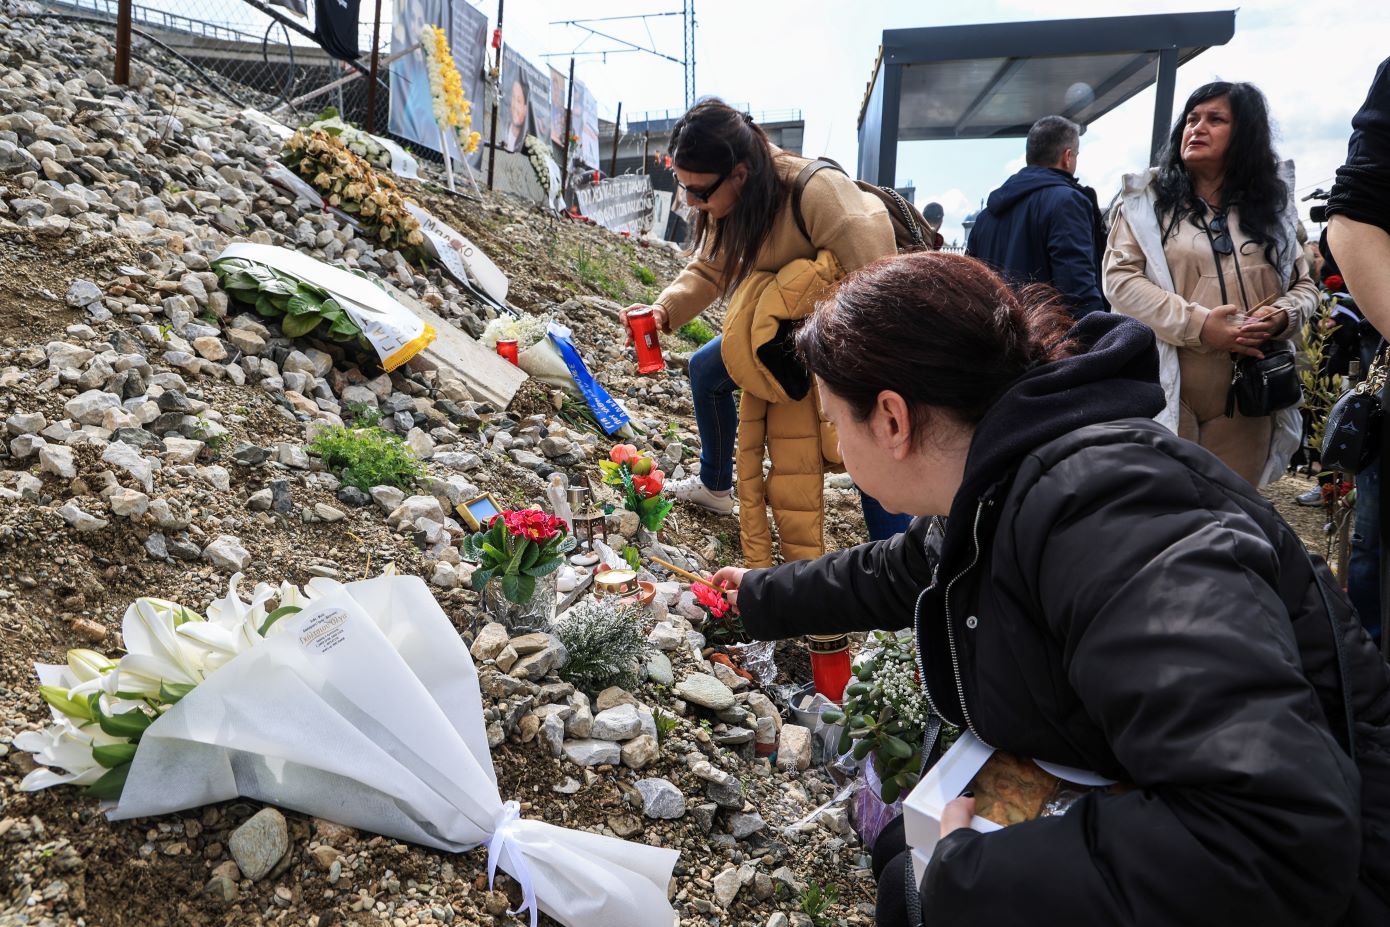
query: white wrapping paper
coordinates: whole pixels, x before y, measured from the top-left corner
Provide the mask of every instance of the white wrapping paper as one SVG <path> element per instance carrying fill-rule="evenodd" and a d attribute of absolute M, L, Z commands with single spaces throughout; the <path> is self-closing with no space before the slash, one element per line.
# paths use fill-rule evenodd
<path fill-rule="evenodd" d="M 486 739 L 476 670 L 465 646 L 420 578 L 383 577 L 345 586 L 279 622 L 285 627 L 214 673 L 146 730 L 112 820 L 157 815 L 243 796 L 422 845 L 460 852 L 488 842 L 490 867 L 499 864 L 534 894 L 539 909 L 570 927 L 671 927 L 674 917 L 665 892 L 678 853 L 518 818 L 516 804 L 501 799 Z"/>

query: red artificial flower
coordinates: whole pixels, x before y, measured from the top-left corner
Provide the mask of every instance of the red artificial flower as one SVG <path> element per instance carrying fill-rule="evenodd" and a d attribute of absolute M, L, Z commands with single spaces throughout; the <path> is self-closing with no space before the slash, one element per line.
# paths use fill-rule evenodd
<path fill-rule="evenodd" d="M 633 444 L 618 444 L 613 447 L 610 452 L 610 460 L 614 463 L 618 464 L 629 463 L 641 456 Z"/>
<path fill-rule="evenodd" d="M 1344 278 L 1338 274 L 1330 274 L 1324 281 L 1324 285 L 1327 290 L 1331 292 L 1341 292 L 1345 287 Z"/>
<path fill-rule="evenodd" d="M 712 617 L 722 619 L 727 615 L 731 607 L 722 591 L 704 583 L 692 583 L 691 590 L 698 604 L 708 610 Z M 727 588 L 727 581 L 720 584 L 722 589 Z"/>
<path fill-rule="evenodd" d="M 640 498 L 646 498 L 658 496 L 662 491 L 664 484 L 664 474 L 662 470 L 653 469 L 648 475 L 632 476 L 632 483 Z"/>

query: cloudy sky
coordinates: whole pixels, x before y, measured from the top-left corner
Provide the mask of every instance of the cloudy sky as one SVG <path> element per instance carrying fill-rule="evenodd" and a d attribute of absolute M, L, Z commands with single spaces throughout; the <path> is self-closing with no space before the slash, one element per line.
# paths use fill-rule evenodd
<path fill-rule="evenodd" d="M 1181 0 L 986 0 L 959 4 L 928 4 L 898 0 L 801 0 L 797 2 L 699 0 L 697 7 L 697 91 L 760 110 L 801 109 L 806 122 L 806 154 L 824 153 L 848 165 L 857 162 L 857 115 L 883 29 L 1092 16 L 1230 9 L 1230 4 Z M 1378 63 L 1390 54 L 1390 4 L 1352 0 L 1247 0 L 1237 12 L 1235 37 L 1227 46 L 1210 49 L 1177 72 L 1177 106 L 1198 86 L 1213 79 L 1252 81 L 1267 93 L 1276 123 L 1279 153 L 1296 161 L 1300 196 L 1318 186 L 1326 188 L 1344 155 L 1350 120 L 1361 103 Z M 898 184 L 914 183 L 919 204 L 935 199 L 947 209 L 946 239 L 960 235 L 959 219 L 1022 163 L 1022 139 L 903 143 L 898 153 Z M 507 39 L 538 64 L 542 53 L 616 46 L 549 21 L 679 9 L 679 0 L 562 0 L 507 4 Z M 682 106 L 683 90 L 681 67 L 640 53 L 578 58 L 577 73 L 596 93 L 608 119 L 622 98 L 625 114 Z M 1122 174 L 1146 166 L 1154 99 L 1150 89 L 1093 123 L 1083 140 L 1078 176 L 1098 189 L 1104 203 L 1118 187 Z M 679 16 L 639 22 L 599 24 L 595 27 L 680 57 Z"/>
<path fill-rule="evenodd" d="M 978 0 L 967 3 L 924 3 L 919 0 L 697 0 L 697 91 L 758 112 L 802 111 L 806 125 L 805 154 L 825 154 L 849 166 L 857 162 L 857 114 L 884 29 L 1077 17 L 1229 9 L 1233 4 L 1216 0 Z M 1247 0 L 1237 12 L 1235 37 L 1228 45 L 1209 50 L 1178 70 L 1177 105 L 1197 86 L 1214 79 L 1251 81 L 1266 91 L 1275 120 L 1279 152 L 1296 161 L 1298 196 L 1328 184 L 1344 156 L 1350 118 L 1362 101 L 1378 63 L 1390 53 L 1390 4 L 1382 0 Z M 1022 163 L 1022 139 L 903 143 L 899 150 L 897 183 L 916 185 L 919 205 L 934 199 L 946 208 L 946 239 L 960 236 L 960 219 Z M 536 64 L 567 68 L 567 53 L 614 49 L 619 45 L 554 21 L 679 11 L 682 0 L 513 0 L 506 4 L 505 40 Z M 642 53 L 578 56 L 577 74 L 597 97 L 601 116 L 611 120 L 621 100 L 625 121 L 647 111 L 681 111 L 685 99 L 681 65 Z M 1146 166 L 1153 104 L 1152 88 L 1093 123 L 1082 142 L 1079 177 L 1097 188 L 1104 203 L 1117 190 L 1122 174 Z M 593 24 L 598 28 L 678 59 L 683 54 L 679 15 Z M 261 19 L 239 0 L 138 0 L 145 5 L 198 11 L 199 18 L 237 23 Z M 474 5 L 495 19 L 497 0 L 454 0 Z M 366 47 L 373 0 L 361 0 Z M 389 21 L 395 2 L 383 0 L 383 16 Z"/>

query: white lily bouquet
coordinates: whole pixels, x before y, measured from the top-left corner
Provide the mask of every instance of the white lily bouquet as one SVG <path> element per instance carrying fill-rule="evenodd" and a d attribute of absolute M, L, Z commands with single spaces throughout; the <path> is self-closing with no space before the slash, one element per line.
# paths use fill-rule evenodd
<path fill-rule="evenodd" d="M 206 618 L 173 603 L 143 598 L 126 611 L 123 627 L 128 653 L 115 663 L 89 651 L 70 651 L 67 666 L 38 666 L 44 696 L 55 717 L 46 732 L 21 734 L 14 743 L 53 769 L 34 770 L 21 785 L 30 790 L 66 783 L 86 786 L 117 802 L 108 815 L 114 820 L 162 814 L 243 796 L 422 845 L 460 852 L 487 842 L 489 877 L 499 864 L 519 882 L 534 927 L 540 910 L 570 927 L 669 927 L 674 917 L 665 892 L 678 853 L 520 818 L 516 801 L 502 802 L 487 743 L 477 673 L 466 647 L 422 581 L 415 577 L 386 576 L 346 585 L 317 579 L 305 587 L 257 585 L 248 604 L 239 597 L 236 576 L 227 595 L 210 606 Z"/>

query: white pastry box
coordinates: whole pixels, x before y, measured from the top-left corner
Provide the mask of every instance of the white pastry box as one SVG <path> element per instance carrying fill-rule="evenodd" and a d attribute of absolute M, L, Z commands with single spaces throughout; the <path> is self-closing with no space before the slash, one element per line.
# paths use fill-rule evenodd
<path fill-rule="evenodd" d="M 960 737 L 904 800 L 904 819 L 906 842 L 912 850 L 917 879 L 921 879 L 940 835 L 941 815 L 947 803 L 961 795 L 995 751 L 969 732 L 962 732 Z M 1062 782 L 1058 785 L 1070 784 L 1085 789 L 1099 788 L 1114 785 L 1114 781 L 1085 770 L 1034 760 L 1036 766 Z M 1002 825 L 975 814 L 970 823 L 972 830 L 985 833 L 1001 829 Z"/>

